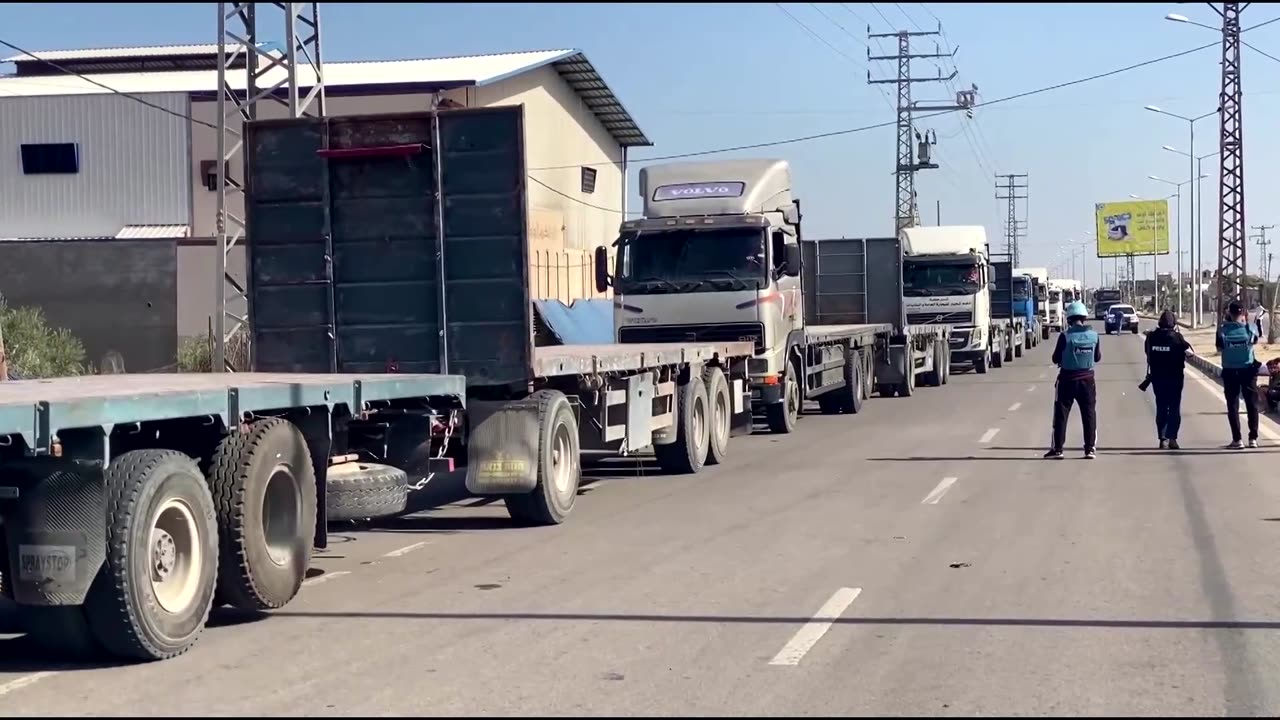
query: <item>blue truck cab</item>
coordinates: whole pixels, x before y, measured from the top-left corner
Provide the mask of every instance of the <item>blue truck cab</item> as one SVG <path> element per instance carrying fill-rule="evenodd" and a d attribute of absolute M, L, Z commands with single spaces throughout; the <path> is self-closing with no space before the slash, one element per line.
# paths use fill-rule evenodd
<path fill-rule="evenodd" d="M 1042 319 L 1037 311 L 1037 299 L 1039 295 L 1036 280 L 1030 275 L 1024 273 L 1016 275 L 1012 278 L 1013 307 L 1015 316 L 1024 318 L 1024 325 L 1026 336 L 1026 347 L 1037 347 L 1042 334 L 1040 325 Z"/>

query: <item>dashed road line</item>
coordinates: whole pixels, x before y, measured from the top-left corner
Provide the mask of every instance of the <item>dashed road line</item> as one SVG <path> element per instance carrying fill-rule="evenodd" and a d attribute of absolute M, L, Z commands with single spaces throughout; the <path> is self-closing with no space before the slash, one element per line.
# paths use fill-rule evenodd
<path fill-rule="evenodd" d="M 833 624 L 861 593 L 862 588 L 839 588 L 818 611 L 810 622 L 806 623 L 770 661 L 769 665 L 786 666 L 797 666 L 801 660 L 828 631 Z"/>
<path fill-rule="evenodd" d="M 996 435 L 999 431 L 999 428 L 990 428 L 983 434 L 978 443 L 989 443 Z"/>
<path fill-rule="evenodd" d="M 331 571 L 315 577 L 307 579 L 303 583 L 304 586 L 309 587 L 315 586 L 343 576 L 351 574 L 351 571 Z"/>
<path fill-rule="evenodd" d="M 1016 402 L 1008 408 L 1008 412 L 1014 412 L 1018 410 L 1021 406 L 1021 402 Z"/>
<path fill-rule="evenodd" d="M 391 558 L 395 558 L 403 556 L 415 551 L 429 544 L 429 541 L 423 541 L 385 553 L 382 557 Z"/>
<path fill-rule="evenodd" d="M 57 671 L 44 671 L 34 673 L 30 675 L 23 676 L 4 684 L 0 684 L 0 697 L 32 685 L 46 678 L 59 674 Z"/>
<path fill-rule="evenodd" d="M 949 490 L 959 478 L 955 477 L 948 477 L 941 480 L 938 484 L 924 499 L 921 504 L 925 504 L 936 505 Z"/>
<path fill-rule="evenodd" d="M 1036 389 L 1036 385 L 1032 385 L 1027 388 L 1027 392 L 1032 392 Z"/>

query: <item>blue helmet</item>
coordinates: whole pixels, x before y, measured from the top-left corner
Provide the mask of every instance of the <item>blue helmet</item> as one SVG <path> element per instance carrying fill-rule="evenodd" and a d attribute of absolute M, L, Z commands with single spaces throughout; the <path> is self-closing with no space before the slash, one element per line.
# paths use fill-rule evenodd
<path fill-rule="evenodd" d="M 1079 301 L 1072 301 L 1065 309 L 1065 314 L 1068 320 L 1076 318 L 1088 318 L 1088 312 L 1084 304 Z"/>

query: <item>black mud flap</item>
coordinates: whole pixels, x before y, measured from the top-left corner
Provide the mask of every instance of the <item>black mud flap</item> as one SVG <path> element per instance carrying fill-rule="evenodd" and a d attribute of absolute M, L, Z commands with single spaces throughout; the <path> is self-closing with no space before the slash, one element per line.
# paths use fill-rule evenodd
<path fill-rule="evenodd" d="M 468 436 L 468 455 L 466 485 L 468 492 L 477 495 L 502 495 L 531 493 L 537 486 L 538 456 L 540 431 L 539 403 L 533 399 L 503 402 L 475 401 L 468 402 L 468 415 L 472 422 Z"/>
<path fill-rule="evenodd" d="M 3 527 L 8 554 L 6 588 L 16 602 L 23 605 L 58 606 L 83 604 L 91 584 L 106 559 L 106 493 L 101 471 L 98 466 L 62 460 L 37 458 L 6 463 L 0 471 L 3 501 L 0 505 L 4 518 Z"/>

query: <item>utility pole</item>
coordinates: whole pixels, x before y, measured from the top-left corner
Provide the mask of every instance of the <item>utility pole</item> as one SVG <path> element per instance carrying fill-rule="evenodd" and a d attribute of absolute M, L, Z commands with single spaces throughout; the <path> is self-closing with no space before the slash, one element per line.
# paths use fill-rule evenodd
<path fill-rule="evenodd" d="M 911 76 L 911 61 L 915 59 L 929 59 L 953 57 L 958 47 L 949 54 L 937 52 L 924 54 L 911 54 L 911 37 L 941 35 L 941 27 L 935 31 L 900 31 L 889 33 L 871 33 L 871 27 L 867 27 L 868 39 L 897 37 L 898 50 L 896 55 L 872 56 L 868 46 L 867 61 L 897 61 L 897 78 L 885 80 L 873 80 L 869 69 L 867 77 L 869 84 L 897 84 L 897 142 L 895 231 L 918 224 L 919 212 L 915 187 L 915 172 L 925 169 L 936 169 L 940 166 L 930 160 L 930 147 L 936 144 L 936 134 L 915 132 L 912 120 L 913 113 L 971 109 L 976 100 L 977 89 L 957 92 L 955 103 L 950 105 L 922 104 L 912 101 L 911 87 L 913 83 L 934 82 L 945 82 L 952 79 L 958 74 L 954 69 L 949 77 L 943 77 L 940 70 L 936 78 L 919 78 Z"/>
<path fill-rule="evenodd" d="M 318 3 L 281 3 L 217 2 L 218 68 L 216 196 L 216 284 L 212 372 L 232 370 L 226 358 L 226 344 L 247 325 L 247 320 L 228 311 L 228 302 L 248 297 L 243 286 L 227 270 L 228 255 L 245 236 L 243 122 L 258 119 L 258 101 L 276 101 L 285 107 L 289 118 L 308 116 L 321 117 L 325 115 L 325 97 L 320 42 L 320 21 Z M 269 14 L 280 24 L 281 50 L 271 51 L 264 36 Z M 238 91 L 230 80 L 233 71 L 244 72 L 244 91 Z M 267 74 L 281 73 L 280 80 L 269 82 Z M 228 327 L 227 319 L 235 321 Z"/>
<path fill-rule="evenodd" d="M 1257 243 L 1260 247 L 1260 275 L 1264 283 L 1270 280 L 1269 257 L 1268 250 L 1270 243 L 1267 237 L 1267 230 L 1275 228 L 1275 225 L 1251 226 L 1251 229 L 1260 231 L 1258 235 L 1252 237 L 1259 238 Z"/>
<path fill-rule="evenodd" d="M 996 199 L 1007 200 L 1007 217 L 1005 230 L 1006 242 L 1006 252 L 1010 255 L 1015 268 L 1020 264 L 1020 241 L 1023 234 L 1024 224 L 1018 220 L 1017 205 L 1017 200 L 1029 198 L 1029 183 L 1027 174 L 1006 174 L 996 176 Z M 1005 184 L 1001 185 L 999 181 L 1000 177 L 1005 179 Z M 1023 190 L 1026 194 L 1017 194 Z"/>
<path fill-rule="evenodd" d="M 1222 69 L 1220 97 L 1220 148 L 1219 269 L 1218 278 L 1219 290 L 1218 323 L 1222 317 L 1228 304 L 1242 299 L 1242 282 L 1246 272 L 1246 234 L 1243 154 L 1243 131 L 1240 30 L 1241 3 L 1222 3 L 1222 10 L 1210 5 L 1222 18 Z"/>

